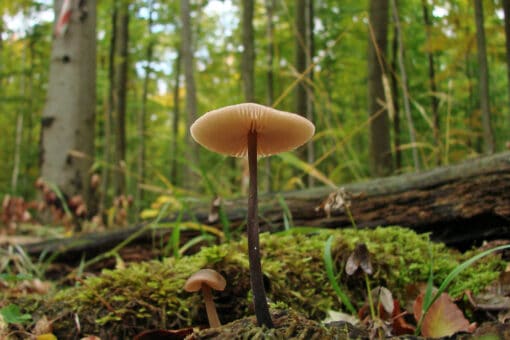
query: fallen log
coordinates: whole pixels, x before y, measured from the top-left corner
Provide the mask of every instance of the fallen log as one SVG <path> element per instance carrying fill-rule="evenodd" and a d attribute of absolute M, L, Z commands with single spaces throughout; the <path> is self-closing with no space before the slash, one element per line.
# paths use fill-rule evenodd
<path fill-rule="evenodd" d="M 358 228 L 373 228 L 378 226 L 401 225 L 420 232 L 430 232 L 432 239 L 463 249 L 488 240 L 510 237 L 510 152 L 469 160 L 457 165 L 445 166 L 428 171 L 376 179 L 363 182 L 341 185 L 337 188 L 324 187 L 278 194 L 260 195 L 260 226 L 262 231 L 281 231 L 284 225 L 284 214 L 287 206 L 293 226 L 307 226 L 325 228 L 344 228 L 352 225 L 349 213 Z M 89 257 L 112 248 L 143 227 L 140 225 L 128 228 L 84 235 L 62 240 L 51 240 L 39 243 L 25 245 L 24 249 L 30 254 L 45 252 L 65 254 L 66 258 Z M 232 230 L 244 226 L 246 211 L 246 198 L 224 201 L 223 208 Z M 211 224 L 210 203 L 203 202 L 192 206 L 193 216 L 184 216 L 183 220 L 193 220 L 222 229 L 220 221 L 216 218 Z M 156 232 L 152 230 L 142 233 L 132 241 L 138 244 L 159 242 L 167 237 L 172 229 L 161 229 Z M 173 216 L 164 221 L 169 222 L 175 221 L 177 217 Z M 198 232 L 187 232 L 190 238 Z"/>

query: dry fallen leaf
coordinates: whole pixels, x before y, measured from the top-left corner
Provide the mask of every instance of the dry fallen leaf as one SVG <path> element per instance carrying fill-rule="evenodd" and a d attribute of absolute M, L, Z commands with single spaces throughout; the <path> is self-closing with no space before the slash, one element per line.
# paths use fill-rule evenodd
<path fill-rule="evenodd" d="M 356 245 L 356 246 L 353 252 L 349 257 L 346 264 L 345 271 L 348 275 L 353 275 L 357 271 L 359 267 L 367 274 L 373 274 L 373 268 L 370 259 L 370 254 L 367 247 L 364 243 L 360 243 Z"/>
<path fill-rule="evenodd" d="M 446 293 L 442 293 L 436 301 L 431 306 L 423 319 L 421 332 L 424 337 L 438 338 L 450 336 L 459 332 L 472 332 L 474 327 L 464 316 L 462 312 L 452 300 L 450 296 Z M 422 314 L 422 310 L 424 294 L 422 293 L 416 298 L 413 308 L 414 315 L 416 320 L 420 320 Z"/>

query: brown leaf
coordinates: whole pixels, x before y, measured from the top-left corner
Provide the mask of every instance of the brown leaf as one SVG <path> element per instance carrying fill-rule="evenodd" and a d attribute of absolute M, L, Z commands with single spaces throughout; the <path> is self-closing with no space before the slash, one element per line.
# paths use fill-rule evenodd
<path fill-rule="evenodd" d="M 452 300 L 450 296 L 446 293 L 442 293 L 429 309 L 423 320 L 421 332 L 423 336 L 427 337 L 436 338 L 450 336 L 458 332 L 471 332 L 473 327 L 465 317 L 462 312 Z M 413 308 L 415 319 L 420 320 L 422 312 L 424 294 L 422 293 L 416 298 Z"/>
<path fill-rule="evenodd" d="M 392 318 L 393 318 L 392 329 L 392 334 L 397 336 L 401 335 L 410 334 L 414 334 L 415 330 L 414 326 L 407 323 L 403 317 L 407 312 L 401 313 L 400 306 L 398 300 L 393 300 L 394 306 Z"/>
<path fill-rule="evenodd" d="M 372 274 L 373 270 L 372 265 L 370 259 L 370 255 L 367 247 L 364 243 L 360 243 L 356 245 L 356 246 L 353 252 L 349 257 L 346 264 L 345 271 L 348 275 L 352 275 L 360 268 L 367 274 Z"/>
<path fill-rule="evenodd" d="M 177 330 L 147 330 L 140 333 L 134 336 L 133 340 L 140 340 L 159 339 L 176 340 L 185 339 L 189 335 L 193 334 L 193 328 L 185 328 Z"/>

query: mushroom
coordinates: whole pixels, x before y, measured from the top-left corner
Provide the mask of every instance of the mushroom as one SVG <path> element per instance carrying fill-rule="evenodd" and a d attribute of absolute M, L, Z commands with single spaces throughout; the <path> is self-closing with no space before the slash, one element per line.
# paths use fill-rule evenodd
<path fill-rule="evenodd" d="M 223 291 L 226 285 L 226 281 L 224 277 L 216 271 L 212 269 L 201 269 L 188 278 L 184 286 L 184 290 L 188 292 L 195 292 L 201 289 L 203 296 L 210 327 L 219 327 L 221 325 L 212 296 L 211 289 Z"/>
<path fill-rule="evenodd" d="M 311 122 L 299 115 L 252 103 L 244 103 L 229 106 L 208 112 L 196 120 L 190 128 L 192 137 L 200 144 L 209 150 L 236 157 L 248 157 L 249 173 L 249 189 L 247 223 L 247 233 L 249 253 L 250 279 L 253 294 L 254 308 L 258 323 L 272 329 L 273 325 L 269 312 L 263 280 L 259 248 L 257 169 L 257 158 L 291 150 L 300 146 L 305 143 L 314 135 L 315 127 Z"/>

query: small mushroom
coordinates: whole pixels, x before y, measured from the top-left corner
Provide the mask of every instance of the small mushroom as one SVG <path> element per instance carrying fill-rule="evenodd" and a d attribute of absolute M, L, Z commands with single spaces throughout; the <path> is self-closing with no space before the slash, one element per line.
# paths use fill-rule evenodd
<path fill-rule="evenodd" d="M 184 290 L 188 292 L 195 292 L 201 289 L 203 296 L 210 327 L 219 327 L 221 325 L 212 296 L 211 289 L 223 291 L 226 285 L 226 281 L 224 277 L 216 271 L 212 269 L 201 269 L 188 278 L 184 286 Z"/>
<path fill-rule="evenodd" d="M 190 128 L 192 137 L 199 143 L 209 150 L 219 153 L 237 157 L 248 157 L 249 175 L 249 190 L 247 220 L 247 233 L 249 253 L 250 279 L 253 296 L 255 314 L 259 325 L 264 325 L 269 328 L 273 326 L 267 302 L 263 281 L 259 247 L 257 164 L 257 158 L 295 149 L 305 143 L 313 136 L 315 129 L 314 125 L 306 119 L 296 114 L 277 110 L 270 107 L 252 103 L 244 103 L 229 106 L 208 112 L 194 122 Z"/>

